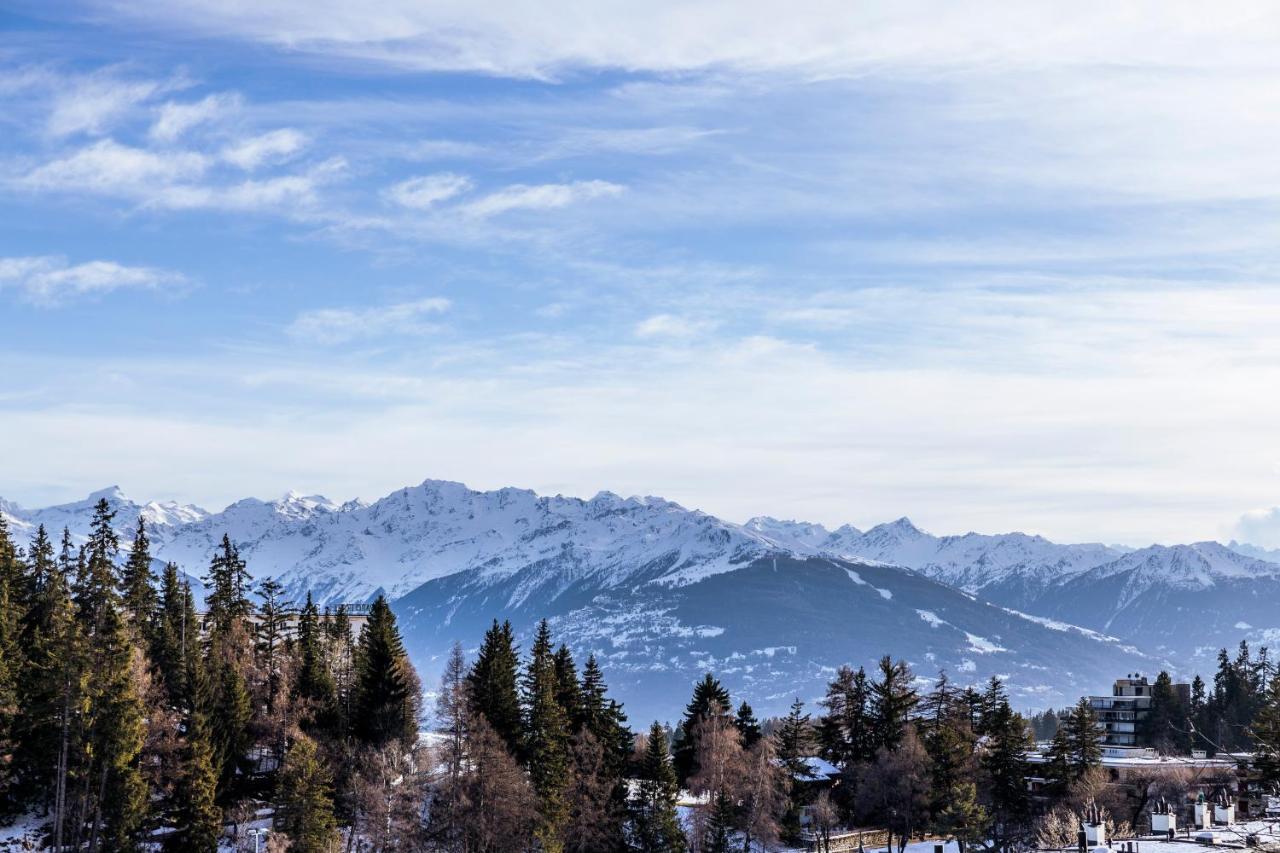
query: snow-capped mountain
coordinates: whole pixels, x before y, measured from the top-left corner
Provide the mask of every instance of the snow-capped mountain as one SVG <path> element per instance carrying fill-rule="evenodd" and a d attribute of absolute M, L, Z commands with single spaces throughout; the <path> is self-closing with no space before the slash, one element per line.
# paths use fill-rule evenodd
<path fill-rule="evenodd" d="M 1026 534 L 935 536 L 921 530 L 905 518 L 862 532 L 847 526 L 823 536 L 823 528 L 764 518 L 751 520 L 748 525 L 768 532 L 773 539 L 807 553 L 839 555 L 851 559 L 869 559 L 907 567 L 1007 608 L 1121 637 L 1179 662 L 1184 669 L 1207 666 L 1218 647 L 1234 647 L 1242 638 L 1255 643 L 1275 642 L 1280 632 L 1280 554 L 1233 542 L 1228 547 L 1215 542 L 1133 549 L 1097 544 L 1061 544 Z"/>
<path fill-rule="evenodd" d="M 746 526 L 768 532 L 775 542 L 806 552 L 875 561 L 906 567 L 948 584 L 1015 608 L 1033 604 L 1054 582 L 1113 560 L 1125 553 L 1125 549 L 1097 544 L 1060 545 L 1038 536 L 1016 533 L 992 535 L 973 533 L 938 537 L 921 530 L 906 517 L 862 531 L 847 525 L 830 532 L 818 525 L 781 521 L 763 517 L 750 520 Z"/>
<path fill-rule="evenodd" d="M 1063 545 L 1027 534 L 932 536 L 904 518 L 863 530 L 760 517 L 740 526 L 659 498 L 625 498 L 606 492 L 586 500 L 510 488 L 481 493 L 456 483 L 429 480 L 367 504 L 292 493 L 272 502 L 246 498 L 217 513 L 178 503 L 136 503 L 113 487 L 71 504 L 32 510 L 0 501 L 19 543 L 43 523 L 55 535 L 65 525 L 82 538 L 99 497 L 111 504 L 125 546 L 139 514 L 148 521 L 154 556 L 199 577 L 224 534 L 236 542 L 255 577 L 276 576 L 296 600 L 310 592 L 322 604 L 365 601 L 382 590 L 392 598 L 404 621 L 407 642 L 428 678 L 453 639 L 472 646 L 491 618 L 511 618 L 522 633 L 547 615 L 564 638 L 596 652 L 629 682 L 628 696 L 643 704 L 712 667 L 770 711 L 795 694 L 810 698 L 840 662 L 870 663 L 883 652 L 905 657 L 924 675 L 944 667 L 957 677 L 1009 676 L 1012 693 L 1028 706 L 1059 702 L 1106 682 L 1118 671 L 1146 669 L 1167 661 L 1184 671 L 1221 645 L 1280 636 L 1280 566 L 1214 543 L 1130 550 L 1097 544 Z"/>
<path fill-rule="evenodd" d="M 541 497 L 530 491 L 511 488 L 488 492 L 475 492 L 458 483 L 429 480 L 415 487 L 405 488 L 371 504 L 354 501 L 340 505 L 321 497 L 290 493 L 275 501 L 244 499 L 215 514 L 192 507 L 133 503 L 117 489 L 102 490 L 79 502 L 33 511 L 11 506 L 6 512 L 21 540 L 39 523 L 56 532 L 66 525 L 81 538 L 87 530 L 93 505 L 104 496 L 117 512 L 116 522 L 126 543 L 138 514 L 147 519 L 154 557 L 200 575 L 224 534 L 229 535 L 258 577 L 275 576 L 296 599 L 310 592 L 322 603 L 365 601 L 381 591 L 395 598 L 434 578 L 475 569 L 487 576 L 503 577 L 533 565 L 574 566 L 576 574 L 597 576 L 605 583 L 621 583 L 635 575 L 660 576 L 669 584 L 686 583 L 710 573 L 726 571 L 772 546 L 767 540 L 743 528 L 658 498 L 623 498 L 604 491 L 593 498 Z"/>
<path fill-rule="evenodd" d="M 1144 646 L 1203 666 L 1220 647 L 1233 647 L 1242 639 L 1257 643 L 1274 642 L 1280 631 L 1280 565 L 1246 556 L 1216 542 L 1202 542 L 1189 545 L 1155 546 L 1141 549 L 1057 582 L 1035 603 L 1037 613 L 1127 637 L 1142 637 Z"/>
<path fill-rule="evenodd" d="M 454 639 L 473 647 L 492 618 L 509 618 L 525 634 L 544 616 L 553 619 L 558 635 L 579 649 L 597 651 L 638 718 L 674 715 L 690 682 L 710 668 L 767 712 L 783 710 L 793 696 L 816 697 L 838 664 L 872 664 L 883 653 L 907 658 L 925 678 L 944 668 L 960 679 L 982 680 L 996 673 L 1009 678 L 1012 694 L 1029 707 L 1065 701 L 1120 672 L 1150 662 L 1132 646 L 1101 634 L 1013 613 L 906 569 L 819 553 L 828 533 L 815 525 L 798 525 L 734 524 L 659 498 L 624 498 L 605 492 L 587 500 L 540 496 L 518 488 L 479 493 L 456 483 L 428 481 L 365 505 L 291 493 L 276 501 L 242 500 L 217 513 L 171 504 L 137 504 L 113 488 L 72 504 L 31 511 L 7 503 L 3 509 L 20 541 L 41 523 L 55 531 L 65 525 L 82 537 L 97 499 L 109 501 L 125 544 L 138 514 L 148 519 L 153 554 L 199 576 L 224 533 L 237 543 L 255 577 L 275 576 L 298 598 L 310 592 L 323 603 L 363 601 L 382 589 L 395 599 L 408 646 L 428 679 Z M 848 538 L 859 534 L 850 528 L 835 532 Z"/>

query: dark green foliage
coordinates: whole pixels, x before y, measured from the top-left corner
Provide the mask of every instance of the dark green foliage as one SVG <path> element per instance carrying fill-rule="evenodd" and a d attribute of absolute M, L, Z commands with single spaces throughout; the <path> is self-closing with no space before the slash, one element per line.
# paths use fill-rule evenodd
<path fill-rule="evenodd" d="M 213 694 L 213 701 L 209 716 L 210 730 L 215 766 L 218 776 L 219 797 L 225 799 L 234 791 L 240 774 L 245 768 L 246 756 L 251 740 L 248 730 L 252 714 L 248 689 L 242 669 L 236 662 L 213 657 L 210 684 Z"/>
<path fill-rule="evenodd" d="M 204 581 L 208 593 L 205 600 L 205 607 L 212 634 L 227 633 L 236 619 L 244 619 L 252 613 L 252 605 L 248 597 L 251 581 L 245 561 L 240 558 L 238 551 L 225 533 L 219 548 L 211 562 Z"/>
<path fill-rule="evenodd" d="M 1088 770 L 1099 765 L 1101 760 L 1101 734 L 1097 727 L 1097 720 L 1086 698 L 1082 698 L 1062 719 L 1057 733 L 1053 739 L 1049 754 L 1048 772 L 1051 779 L 1061 792 L 1084 775 Z"/>
<path fill-rule="evenodd" d="M 697 761 L 698 745 L 696 739 L 696 730 L 702 721 L 713 714 L 728 718 L 730 706 L 729 692 L 709 673 L 695 686 L 692 698 L 686 707 L 675 748 L 674 763 L 678 781 L 682 785 L 697 772 Z"/>
<path fill-rule="evenodd" d="M 264 674 L 266 701 L 268 713 L 274 712 L 277 702 L 282 701 L 280 694 L 283 684 L 283 658 L 287 619 L 289 611 L 281 600 L 282 586 L 272 578 L 265 578 L 259 585 L 259 592 L 262 602 L 259 611 L 259 618 L 256 628 L 255 654 L 261 670 Z M 348 624 L 343 613 L 343 623 Z"/>
<path fill-rule="evenodd" d="M 531 782 L 538 799 L 540 822 L 537 834 L 543 848 L 558 846 L 568 817 L 566 791 L 570 764 L 570 737 L 568 716 L 557 698 L 559 686 L 549 626 L 544 619 L 539 626 L 523 682 L 526 723 L 525 753 Z"/>
<path fill-rule="evenodd" d="M 288 752 L 280 782 L 278 796 L 278 827 L 285 832 L 291 843 L 289 850 L 299 853 L 328 853 L 333 850 L 337 840 L 337 824 L 334 812 L 332 774 L 319 754 L 316 742 L 309 737 L 300 736 Z"/>
<path fill-rule="evenodd" d="M 352 732 L 365 744 L 379 748 L 391 743 L 410 744 L 416 739 L 418 728 L 418 685 L 408 661 L 394 615 L 383 596 L 379 596 L 371 608 L 369 619 L 361 634 L 356 655 L 358 671 L 355 700 L 356 711 Z"/>
<path fill-rule="evenodd" d="M 21 567 L 3 515 L 0 515 L 0 812 L 7 811 L 13 805 L 7 801 L 12 782 L 12 770 L 7 759 L 15 747 L 14 734 L 17 726 L 19 682 L 23 656 L 19 642 L 20 623 L 23 613 L 22 588 L 25 573 Z"/>
<path fill-rule="evenodd" d="M 572 653 L 567 646 L 562 644 L 554 655 L 554 667 L 557 686 L 556 691 L 556 699 L 566 713 L 571 731 L 577 731 L 585 721 L 586 711 L 584 704 L 585 699 L 578 678 L 576 667 Z"/>
<path fill-rule="evenodd" d="M 1280 792 L 1280 678 L 1272 677 L 1266 690 L 1261 708 L 1252 723 L 1251 733 L 1256 745 L 1256 756 L 1254 765 L 1260 785 L 1269 792 Z"/>
<path fill-rule="evenodd" d="M 809 723 L 810 716 L 803 711 L 803 702 L 797 698 L 793 703 L 788 714 L 782 721 L 777 732 L 777 759 L 786 773 L 789 784 L 789 793 L 781 824 L 783 838 L 789 841 L 797 841 L 799 836 L 801 812 L 811 793 L 808 783 L 811 777 L 811 770 L 807 758 L 813 754 L 813 733 Z"/>
<path fill-rule="evenodd" d="M 659 722 L 654 722 L 651 726 L 636 775 L 638 782 L 635 795 L 630 804 L 634 848 L 641 853 L 682 853 L 686 848 L 676 809 L 679 788 L 667 744 L 667 733 Z"/>
<path fill-rule="evenodd" d="M 821 704 L 827 712 L 818 725 L 818 739 L 821 755 L 841 769 L 846 770 L 873 759 L 875 750 L 869 705 L 870 692 L 865 671 L 861 666 L 856 672 L 845 665 L 839 669 L 835 679 L 829 684 L 826 696 Z"/>
<path fill-rule="evenodd" d="M 918 697 L 911 685 L 913 675 L 904 661 L 893 662 L 889 656 L 884 656 L 879 663 L 879 679 L 870 685 L 871 732 L 874 748 L 896 749 L 904 734 L 907 723 L 918 702 Z"/>
<path fill-rule="evenodd" d="M 121 596 L 125 612 L 138 635 L 145 639 L 150 638 L 157 600 L 155 587 L 156 578 L 151 568 L 151 557 L 144 519 L 139 516 L 132 546 L 121 575 Z"/>
<path fill-rule="evenodd" d="M 492 627 L 487 631 L 475 662 L 467 678 L 468 690 L 472 713 L 483 716 L 491 728 L 506 744 L 512 755 L 518 756 L 523 754 L 522 718 L 517 684 L 518 655 L 510 622 L 498 623 L 495 619 Z"/>
<path fill-rule="evenodd" d="M 181 771 L 175 794 L 175 813 L 178 823 L 173 834 L 167 841 L 166 848 L 175 851 L 192 851 L 196 853 L 215 853 L 222 830 L 222 811 L 217 804 L 218 775 L 216 771 L 210 732 L 203 712 L 197 708 L 192 710 L 187 717 Z"/>
<path fill-rule="evenodd" d="M 706 825 L 701 848 L 702 853 L 729 853 L 732 848 L 734 819 L 734 806 L 724 791 L 720 791 L 713 797 L 710 815 Z"/>
<path fill-rule="evenodd" d="M 14 766 L 22 784 L 39 796 L 42 805 L 52 804 L 56 797 L 56 779 L 60 769 L 64 727 L 69 726 L 77 695 L 81 689 L 79 669 L 81 651 L 68 582 L 54 561 L 51 543 L 41 525 L 28 552 L 31 576 L 35 579 L 33 600 L 22 620 L 22 645 L 25 655 L 17 682 L 17 706 L 22 712 L 16 716 Z"/>
<path fill-rule="evenodd" d="M 743 701 L 738 708 L 735 720 L 735 725 L 738 731 L 744 751 L 749 750 L 764 737 L 760 724 L 748 702 Z"/>
<path fill-rule="evenodd" d="M 172 705 L 181 708 L 181 698 L 187 693 L 186 676 L 189 660 L 198 654 L 199 622 L 189 586 L 180 582 L 178 567 L 170 562 L 163 571 L 159 609 L 152 641 L 152 660 L 163 681 Z"/>

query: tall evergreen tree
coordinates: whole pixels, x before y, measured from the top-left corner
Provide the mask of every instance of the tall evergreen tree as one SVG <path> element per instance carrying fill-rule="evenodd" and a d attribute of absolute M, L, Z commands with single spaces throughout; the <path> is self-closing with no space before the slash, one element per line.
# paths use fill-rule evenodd
<path fill-rule="evenodd" d="M 667 733 L 656 720 L 651 726 L 637 772 L 638 782 L 631 806 L 634 848 L 641 853 L 684 853 L 686 846 L 676 807 L 679 791 L 676 775 L 667 746 Z"/>
<path fill-rule="evenodd" d="M 723 789 L 713 796 L 710 815 L 705 827 L 701 849 L 702 853 L 730 853 L 733 846 L 733 831 L 735 820 L 735 811 L 732 802 Z"/>
<path fill-rule="evenodd" d="M 712 713 L 727 716 L 730 706 L 730 693 L 708 672 L 701 681 L 696 683 L 692 697 L 686 708 L 677 738 L 674 761 L 678 781 L 682 785 L 698 771 L 697 762 L 698 747 L 697 732 L 699 725 Z"/>
<path fill-rule="evenodd" d="M 0 514 L 0 811 L 7 811 L 15 807 L 9 795 L 12 789 L 11 755 L 15 747 L 15 731 L 18 721 L 18 698 L 20 674 L 23 667 L 23 656 L 19 640 L 20 626 L 24 613 L 21 588 L 25 573 L 21 566 L 4 517 Z"/>
<path fill-rule="evenodd" d="M 185 681 L 187 662 L 187 652 L 194 649 L 194 640 L 199 636 L 198 618 L 189 588 L 180 581 L 178 566 L 170 561 L 165 567 L 162 574 L 160 599 L 156 624 L 152 639 L 152 660 L 162 679 L 172 705 L 178 706 L 186 690 Z M 193 642 L 188 644 L 188 633 Z"/>
<path fill-rule="evenodd" d="M 1063 789 L 1084 776 L 1086 772 L 1101 763 L 1101 735 L 1097 726 L 1096 717 L 1086 698 L 1082 698 L 1062 719 L 1058 731 L 1052 741 L 1049 757 L 1049 773 L 1054 782 Z"/>
<path fill-rule="evenodd" d="M 301 853 L 332 853 L 337 847 L 337 827 L 334 811 L 332 774 L 319 754 L 316 742 L 303 734 L 295 742 L 288 753 L 279 787 L 279 826 L 286 834 L 290 842 L 289 850 Z"/>
<path fill-rule="evenodd" d="M 557 685 L 556 698 L 567 716 L 570 733 L 574 733 L 584 724 L 586 715 L 585 702 L 572 652 L 566 645 L 562 644 L 554 654 L 554 667 Z"/>
<path fill-rule="evenodd" d="M 912 674 L 906 663 L 902 661 L 894 662 L 888 655 L 881 659 L 879 666 L 879 679 L 870 685 L 870 702 L 872 718 L 872 738 L 876 748 L 896 749 L 902 738 L 911 715 L 918 702 L 918 696 L 912 685 Z"/>
<path fill-rule="evenodd" d="M 247 618 L 252 612 L 252 604 L 248 596 L 252 580 L 247 570 L 247 566 L 227 534 L 223 535 L 221 543 L 210 564 L 208 573 L 204 580 L 207 592 L 205 603 L 210 630 L 215 633 L 226 633 L 234 620 Z"/>
<path fill-rule="evenodd" d="M 983 798 L 993 819 L 990 830 L 992 845 L 1001 853 L 1017 848 L 1026 831 L 1031 805 L 1026 783 L 1028 772 L 1026 755 L 1033 745 L 1026 721 L 1012 709 L 1002 692 L 1000 703 L 983 712 L 983 727 L 986 732 L 985 750 L 980 758 Z"/>
<path fill-rule="evenodd" d="M 131 634 L 118 608 L 113 604 L 106 607 L 100 632 L 92 638 L 92 645 L 97 651 L 94 668 L 90 671 L 92 698 L 92 750 L 96 763 L 96 790 L 90 828 L 89 849 L 129 850 L 133 848 L 141 835 L 148 812 L 147 788 L 141 771 L 140 761 L 145 735 L 145 713 L 135 680 L 134 650 Z"/>
<path fill-rule="evenodd" d="M 65 763 L 72 715 L 83 690 L 80 653 L 74 609 L 67 580 L 54 561 L 52 545 L 41 525 L 28 552 L 31 576 L 36 579 L 34 599 L 22 622 L 22 644 L 25 654 L 17 685 L 16 751 L 14 765 L 25 789 L 34 792 L 38 804 L 59 806 L 57 793 L 61 782 L 65 794 Z"/>
<path fill-rule="evenodd" d="M 1259 784 L 1268 792 L 1280 792 L 1280 678 L 1272 678 L 1269 683 L 1262 706 L 1255 718 L 1250 730 L 1255 746 L 1254 768 L 1257 774 Z"/>
<path fill-rule="evenodd" d="M 175 851 L 191 851 L 195 853 L 216 853 L 222 830 L 222 811 L 217 804 L 218 774 L 216 770 L 210 731 L 202 709 L 194 706 L 187 714 L 185 744 L 175 798 L 177 826 L 166 847 Z M 201 676 L 197 675 L 195 681 L 199 682 Z M 193 666 L 200 667 L 198 660 Z"/>
<path fill-rule="evenodd" d="M 150 638 L 152 621 L 156 611 L 157 599 L 155 587 L 156 579 L 151 567 L 151 558 L 145 520 L 139 516 L 132 546 L 121 575 L 121 596 L 126 614 L 140 637 Z"/>
<path fill-rule="evenodd" d="M 379 748 L 390 743 L 409 744 L 416 740 L 418 729 L 418 694 L 394 615 L 383 596 L 379 596 L 372 606 L 368 620 L 361 634 L 357 651 L 358 671 L 355 705 L 354 735 L 365 743 Z"/>
<path fill-rule="evenodd" d="M 495 619 L 492 627 L 487 631 L 467 679 L 469 695 L 473 713 L 484 717 L 492 729 L 504 742 L 512 755 L 519 756 L 524 754 L 522 719 L 518 689 L 518 653 L 512 628 L 509 622 L 499 623 Z"/>
<path fill-rule="evenodd" d="M 269 713 L 274 712 L 283 684 L 283 649 L 289 612 L 282 599 L 283 586 L 277 581 L 269 577 L 259 583 L 259 592 L 262 602 L 259 608 L 260 617 L 256 626 L 256 639 L 255 650 L 263 676 L 267 709 Z"/>
<path fill-rule="evenodd" d="M 856 672 L 847 666 L 842 666 L 828 687 L 826 695 L 821 703 L 827 713 L 819 721 L 818 738 L 821 754 L 843 771 L 850 771 L 859 764 L 873 760 L 875 749 L 871 713 L 869 708 L 870 692 L 865 671 L 861 666 Z"/>
<path fill-rule="evenodd" d="M 735 720 L 735 724 L 741 739 L 743 750 L 749 750 L 763 738 L 763 732 L 751 706 L 744 700 L 738 708 Z"/>
<path fill-rule="evenodd" d="M 544 619 L 538 627 L 523 685 L 526 714 L 526 757 L 531 781 L 539 803 L 540 824 L 536 835 L 543 850 L 558 850 L 562 844 L 563 833 L 568 818 L 566 792 L 570 762 L 570 742 L 569 719 L 557 696 L 559 685 L 556 672 L 556 663 L 548 623 Z"/>
<path fill-rule="evenodd" d="M 804 712 L 802 701 L 797 697 L 777 730 L 777 757 L 781 766 L 785 769 L 788 781 L 788 796 L 785 810 L 782 817 L 782 830 L 784 839 L 794 842 L 799 839 L 801 814 L 811 792 L 812 771 L 807 759 L 811 756 L 813 745 L 809 714 Z"/>

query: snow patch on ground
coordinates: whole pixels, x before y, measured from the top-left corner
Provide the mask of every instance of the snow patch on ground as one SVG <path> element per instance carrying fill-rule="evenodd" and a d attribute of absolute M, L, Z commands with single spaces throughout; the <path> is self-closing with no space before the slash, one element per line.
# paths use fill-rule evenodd
<path fill-rule="evenodd" d="M 932 611 L 917 609 L 916 611 L 920 618 L 934 628 L 949 624 L 943 620 Z"/>

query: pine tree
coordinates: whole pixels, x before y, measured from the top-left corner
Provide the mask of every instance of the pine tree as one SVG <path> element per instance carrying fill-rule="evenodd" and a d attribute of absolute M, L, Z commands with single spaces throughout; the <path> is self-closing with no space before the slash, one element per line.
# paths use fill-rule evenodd
<path fill-rule="evenodd" d="M 240 558 L 238 551 L 225 533 L 220 547 L 211 561 L 208 574 L 204 580 L 208 593 L 205 602 L 211 633 L 215 634 L 228 632 L 234 620 L 247 618 L 252 612 L 252 604 L 247 595 L 252 583 L 245 561 Z"/>
<path fill-rule="evenodd" d="M 1006 697 L 1001 690 L 1001 702 L 983 713 L 983 728 L 987 731 L 985 749 L 980 759 L 985 800 L 993 819 L 991 826 L 991 842 L 998 850 L 1006 851 L 1016 847 L 1025 828 L 1031 805 L 1026 783 L 1029 770 L 1025 754 L 1034 746 L 1026 721 L 1012 710 Z"/>
<path fill-rule="evenodd" d="M 821 704 L 826 711 L 818 726 L 818 741 L 822 756 L 846 772 L 872 759 L 875 751 L 870 712 L 868 707 L 870 694 L 865 671 L 861 666 L 856 672 L 844 665 L 837 672 L 836 678 L 829 684 L 827 693 Z"/>
<path fill-rule="evenodd" d="M 118 539 L 112 526 L 115 515 L 105 498 L 99 500 L 94 509 L 89 538 L 82 552 L 82 561 L 78 563 L 74 589 L 74 597 L 79 613 L 78 617 L 87 634 L 93 636 L 102 631 L 107 612 L 119 605 L 114 574 L 114 567 L 119 549 Z M 64 553 L 70 544 L 69 533 L 64 530 Z"/>
<path fill-rule="evenodd" d="M 695 732 L 702 721 L 713 712 L 727 716 L 727 709 L 731 707 L 729 692 L 708 672 L 701 681 L 695 684 L 693 695 L 686 709 L 680 728 L 675 750 L 674 761 L 678 781 L 682 785 L 698 771 L 697 762 L 698 745 Z"/>
<path fill-rule="evenodd" d="M 782 818 L 782 836 L 789 841 L 795 841 L 799 838 L 801 813 L 810 793 L 809 787 L 806 783 L 810 781 L 812 772 L 807 759 L 812 751 L 812 733 L 809 723 L 810 716 L 803 711 L 803 702 L 796 698 L 777 732 L 777 755 L 780 765 L 785 769 L 789 784 L 787 805 Z"/>
<path fill-rule="evenodd" d="M 975 784 L 970 781 L 959 781 L 951 788 L 941 804 L 941 811 L 937 812 L 934 821 L 934 830 L 940 835 L 956 840 L 958 844 L 959 853 L 964 853 L 969 845 L 978 844 L 986 840 L 991 819 L 987 810 L 979 803 Z"/>
<path fill-rule="evenodd" d="M 735 724 L 741 738 L 743 749 L 749 750 L 764 737 L 760 724 L 748 702 L 744 701 L 739 706 L 735 720 Z"/>
<path fill-rule="evenodd" d="M 251 744 L 249 729 L 252 713 L 248 689 L 241 669 L 225 650 L 219 650 L 211 659 L 212 675 L 210 682 L 214 699 L 209 715 L 209 723 L 215 769 L 218 775 L 219 798 L 227 798 L 236 786 L 240 774 L 246 767 L 248 750 Z"/>
<path fill-rule="evenodd" d="M 0 514 L 0 811 L 8 811 L 14 804 L 10 802 L 11 779 L 10 756 L 15 746 L 15 727 L 18 722 L 18 701 L 19 679 L 23 664 L 23 655 L 19 642 L 20 624 L 24 615 L 21 587 L 24 573 L 19 565 L 18 555 L 10 537 L 4 516 Z"/>
<path fill-rule="evenodd" d="M 491 728 L 502 739 L 513 756 L 523 756 L 523 741 L 522 718 L 517 687 L 518 654 L 510 622 L 500 624 L 495 619 L 492 626 L 487 632 L 467 679 L 472 713 L 484 717 Z"/>
<path fill-rule="evenodd" d="M 563 842 L 563 831 L 568 818 L 566 796 L 569 768 L 569 719 L 557 697 L 559 687 L 548 623 L 544 619 L 538 626 L 523 684 L 526 713 L 526 730 L 525 751 L 530 778 L 538 799 L 540 820 L 537 836 L 543 850 L 558 850 Z"/>
<path fill-rule="evenodd" d="M 634 848 L 641 853 L 683 853 L 686 847 L 676 808 L 679 788 L 667 745 L 667 733 L 656 720 L 651 726 L 637 773 L 638 782 L 631 806 Z"/>
<path fill-rule="evenodd" d="M 1097 727 L 1096 718 L 1087 699 L 1083 698 L 1062 718 L 1059 728 L 1052 741 L 1049 754 L 1049 774 L 1055 784 L 1062 790 L 1083 777 L 1089 770 L 1099 765 L 1101 760 L 1101 735 Z"/>
<path fill-rule="evenodd" d="M 157 598 L 155 588 L 156 578 L 151 568 L 151 556 L 144 518 L 139 516 L 132 546 L 121 576 L 121 595 L 125 611 L 138 636 L 150 639 L 152 630 L 152 621 L 156 610 Z"/>
<path fill-rule="evenodd" d="M 330 853 L 336 849 L 338 840 L 336 819 L 334 812 L 332 775 L 319 755 L 315 741 L 302 734 L 288 752 L 279 787 L 279 823 L 291 843 L 289 850 L 299 853 Z"/>
<path fill-rule="evenodd" d="M 42 525 L 28 551 L 31 575 L 36 580 L 34 598 L 21 624 L 22 645 L 26 652 L 17 686 L 18 710 L 15 732 L 16 750 L 14 765 L 25 789 L 36 793 L 38 803 L 57 805 L 58 782 L 65 777 L 63 750 L 76 700 L 83 688 L 80 676 L 80 649 L 76 632 L 75 614 L 67 581 L 54 560 L 52 546 Z"/>
<path fill-rule="evenodd" d="M 259 594 L 262 600 L 259 610 L 260 617 L 256 627 L 256 642 L 255 649 L 265 680 L 264 689 L 268 713 L 274 712 L 281 693 L 283 678 L 281 654 L 285 639 L 285 631 L 289 612 L 281 599 L 283 588 L 280 583 L 269 577 L 259 583 Z"/>
<path fill-rule="evenodd" d="M 732 846 L 733 827 L 735 820 L 733 803 L 722 789 L 713 797 L 710 817 L 706 825 L 701 848 L 702 853 L 730 853 Z"/>
<path fill-rule="evenodd" d="M 103 847 L 113 850 L 131 850 L 143 829 L 148 810 L 147 788 L 141 772 L 140 761 L 145 734 L 145 714 L 135 680 L 134 650 L 130 632 L 119 610 L 111 604 L 104 610 L 102 631 L 94 638 L 93 645 L 100 650 L 95 668 L 91 672 L 93 732 L 92 747 L 98 765 L 96 803 L 91 824 L 90 849 L 98 849 L 99 838 Z"/>
<path fill-rule="evenodd" d="M 584 704 L 585 700 L 578 679 L 576 667 L 572 653 L 566 645 L 562 644 L 554 655 L 554 668 L 557 685 L 556 698 L 566 714 L 570 732 L 574 733 L 585 723 L 586 711 Z"/>
<path fill-rule="evenodd" d="M 218 780 L 210 734 L 204 712 L 195 706 L 187 715 L 184 753 L 176 794 L 176 814 L 179 824 L 166 846 L 175 851 L 192 851 L 196 853 L 216 853 L 219 839 L 222 833 L 222 811 L 216 803 Z M 197 661 L 193 666 L 200 668 Z"/>
<path fill-rule="evenodd" d="M 1254 768 L 1257 774 L 1259 783 L 1265 791 L 1280 791 L 1280 678 L 1271 678 L 1262 706 L 1255 718 L 1249 731 L 1255 743 L 1255 753 Z"/>
<path fill-rule="evenodd" d="M 336 686 L 325 664 L 324 642 L 318 610 L 309 591 L 305 603 L 300 613 L 294 648 L 297 672 L 295 690 L 297 694 L 304 702 L 303 724 L 306 729 L 315 733 L 327 732 L 332 733 L 336 729 L 337 705 Z"/>
<path fill-rule="evenodd" d="M 199 636 L 198 621 L 189 587 L 180 582 L 178 567 L 172 562 L 165 566 L 162 576 L 160 601 L 155 630 L 152 639 L 152 660 L 162 678 L 172 705 L 177 707 L 186 691 L 185 681 L 187 662 L 187 652 L 193 648 L 193 644 L 188 644 L 188 634 L 194 639 Z"/>
<path fill-rule="evenodd" d="M 354 735 L 366 744 L 380 748 L 392 742 L 408 744 L 417 739 L 418 694 L 394 615 L 383 596 L 379 596 L 372 606 L 369 619 L 361 633 L 357 652 L 358 670 L 355 705 Z"/>
<path fill-rule="evenodd" d="M 905 662 L 894 662 L 888 655 L 881 659 L 879 666 L 880 679 L 870 685 L 870 695 L 872 740 L 876 748 L 896 749 L 901 740 L 911 714 L 918 702 L 918 696 L 911 686 L 912 678 L 910 670 Z"/>

